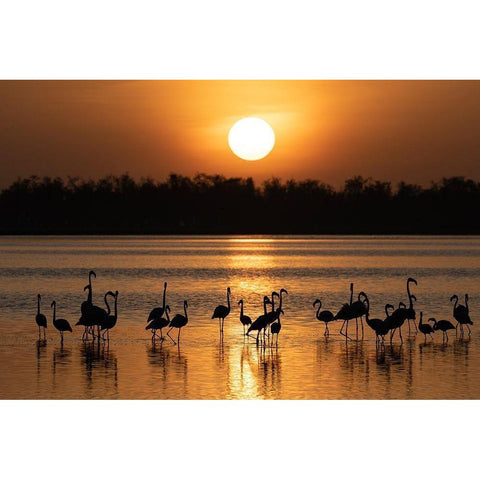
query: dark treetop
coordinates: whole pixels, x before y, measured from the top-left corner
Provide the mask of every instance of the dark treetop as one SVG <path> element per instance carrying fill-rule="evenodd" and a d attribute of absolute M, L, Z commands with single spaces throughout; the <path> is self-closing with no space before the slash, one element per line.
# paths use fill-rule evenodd
<path fill-rule="evenodd" d="M 193 178 L 172 174 L 163 183 L 148 179 L 137 181 L 127 174 L 118 177 L 109 176 L 96 181 L 91 180 L 32 177 L 18 180 L 0 193 L 0 234 L 480 234 L 480 183 L 461 177 L 446 178 L 426 188 L 401 182 L 394 189 L 389 182 L 382 182 L 357 176 L 345 181 L 344 187 L 339 190 L 316 180 L 281 182 L 277 177 L 266 181 L 260 186 L 256 186 L 251 178 L 229 178 L 199 174 Z"/>

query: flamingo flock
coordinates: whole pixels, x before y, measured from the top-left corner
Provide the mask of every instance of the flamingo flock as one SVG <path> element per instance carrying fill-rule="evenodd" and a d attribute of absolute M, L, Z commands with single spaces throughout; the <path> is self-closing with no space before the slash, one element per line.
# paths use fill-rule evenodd
<path fill-rule="evenodd" d="M 411 290 L 411 285 L 418 285 L 417 281 L 410 277 L 406 283 L 408 305 L 400 301 L 397 308 L 388 303 L 384 306 L 385 318 L 371 318 L 370 313 L 370 299 L 364 291 L 360 291 L 354 302 L 354 284 L 350 283 L 350 296 L 349 301 L 340 306 L 336 314 L 323 308 L 322 300 L 318 297 L 313 303 L 316 320 L 325 324 L 323 336 L 330 337 L 330 325 L 336 321 L 342 321 L 339 333 L 347 341 L 360 341 L 364 339 L 364 321 L 375 334 L 377 346 L 385 344 L 387 334 L 391 344 L 396 334 L 403 344 L 402 327 L 408 326 L 408 336 L 412 335 L 412 321 L 414 334 L 421 333 L 427 343 L 427 334 L 431 340 L 435 332 L 441 331 L 443 342 L 449 342 L 448 330 L 460 330 L 460 336 L 465 336 L 464 326 L 470 336 L 472 322 L 468 305 L 469 297 L 465 293 L 465 305 L 460 304 L 458 295 L 451 295 L 450 300 L 453 304 L 452 317 L 457 322 L 456 326 L 448 320 L 431 317 L 425 322 L 421 311 L 418 326 L 414 304 L 418 300 Z M 243 298 L 237 302 L 240 307 L 239 320 L 243 328 L 243 335 L 254 339 L 257 345 L 278 345 L 279 337 L 282 327 L 281 318 L 284 314 L 284 297 L 289 293 L 284 287 L 279 290 L 263 296 L 262 311 L 255 320 L 246 314 Z M 100 340 L 108 342 L 110 338 L 110 331 L 116 326 L 118 317 L 118 291 L 108 290 L 103 296 L 104 308 L 93 304 L 93 281 L 97 274 L 92 270 L 88 273 L 88 284 L 83 288 L 87 293 L 87 298 L 80 306 L 81 315 L 75 326 L 84 326 L 82 340 Z M 188 312 L 189 306 L 187 299 L 183 301 L 183 312 L 177 313 L 171 318 L 171 309 L 167 302 L 167 282 L 164 282 L 162 306 L 153 308 L 148 315 L 145 330 L 151 331 L 151 342 L 165 341 L 167 336 L 174 344 L 180 344 L 181 331 L 189 322 Z M 218 319 L 219 338 L 223 341 L 225 319 L 231 314 L 231 288 L 226 288 L 226 305 L 222 304 L 215 307 L 211 319 Z M 53 311 L 52 325 L 60 332 L 60 338 L 63 343 L 64 333 L 73 331 L 68 319 L 56 319 L 57 304 L 54 299 L 51 304 Z M 47 318 L 41 311 L 41 295 L 37 294 L 37 313 L 35 319 L 38 328 L 39 338 L 46 338 Z M 355 339 L 349 328 L 349 323 L 355 321 Z M 173 329 L 177 330 L 176 339 L 170 335 Z M 110 303 L 109 298 L 113 300 L 113 311 Z M 168 328 L 166 336 L 162 332 Z"/>

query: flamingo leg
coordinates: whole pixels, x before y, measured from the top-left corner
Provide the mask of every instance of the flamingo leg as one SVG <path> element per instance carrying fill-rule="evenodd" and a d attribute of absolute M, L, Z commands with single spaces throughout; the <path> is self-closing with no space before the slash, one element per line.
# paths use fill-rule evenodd
<path fill-rule="evenodd" d="M 471 334 L 471 330 L 468 324 L 466 325 L 469 333 L 469 337 Z"/>
<path fill-rule="evenodd" d="M 174 344 L 176 344 L 175 340 L 170 336 L 170 331 L 171 331 L 173 327 L 171 327 L 167 332 L 167 336 L 171 339 Z"/>
<path fill-rule="evenodd" d="M 361 337 L 363 341 L 364 337 L 364 326 L 362 317 L 360 317 L 361 325 L 362 337 Z"/>
<path fill-rule="evenodd" d="M 417 325 L 415 319 L 413 321 L 415 329 L 415 333 L 418 333 L 418 330 Z"/>

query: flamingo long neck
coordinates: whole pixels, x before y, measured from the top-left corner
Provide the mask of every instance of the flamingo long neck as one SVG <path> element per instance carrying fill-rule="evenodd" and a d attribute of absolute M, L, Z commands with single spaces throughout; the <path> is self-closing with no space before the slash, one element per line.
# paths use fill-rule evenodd
<path fill-rule="evenodd" d="M 40 297 L 37 297 L 37 313 L 40 314 Z"/>
<path fill-rule="evenodd" d="M 243 299 L 240 304 L 241 306 L 241 310 L 240 315 L 242 318 L 243 314 L 243 310 L 244 312 L 243 307 Z"/>
<path fill-rule="evenodd" d="M 319 304 L 316 314 L 317 319 L 319 319 L 320 312 L 322 305 L 322 304 L 320 301 Z"/>
<path fill-rule="evenodd" d="M 275 309 L 274 308 L 274 298 L 275 298 L 272 292 L 272 304 L 271 302 L 272 308 L 272 313 Z"/>
<path fill-rule="evenodd" d="M 413 305 L 412 296 L 410 290 L 410 285 L 409 287 L 410 282 L 411 281 L 407 280 L 407 292 L 409 299 L 409 308 L 412 309 L 413 309 Z"/>
<path fill-rule="evenodd" d="M 188 321 L 187 307 L 187 305 L 185 302 L 184 305 L 184 309 L 185 317 Z"/>
<path fill-rule="evenodd" d="M 424 314 L 420 313 L 420 317 L 419 326 L 423 324 L 423 315 Z"/>
<path fill-rule="evenodd" d="M 230 292 L 231 291 L 227 290 L 227 307 L 229 313 L 230 311 Z"/>
<path fill-rule="evenodd" d="M 267 315 L 267 303 L 265 298 L 264 301 L 264 315 Z"/>
<path fill-rule="evenodd" d="M 105 294 L 104 297 L 104 301 L 106 305 L 107 309 L 107 315 L 110 315 L 111 310 L 107 300 L 107 294 Z"/>
<path fill-rule="evenodd" d="M 92 285 L 92 281 L 91 276 L 92 278 L 92 273 L 89 273 L 89 289 L 88 300 L 91 304 L 92 302 L 92 292 L 93 288 Z"/>
<path fill-rule="evenodd" d="M 458 302 L 458 298 L 456 294 L 454 297 L 455 298 L 455 302 L 453 306 L 453 311 L 455 314 L 455 310 Z"/>
<path fill-rule="evenodd" d="M 114 308 L 114 315 L 116 319 L 117 317 L 117 303 L 118 295 L 115 295 Z"/>
<path fill-rule="evenodd" d="M 364 296 L 364 300 L 366 303 L 367 314 L 369 311 L 370 305 L 368 297 L 365 293 Z"/>
<path fill-rule="evenodd" d="M 92 304 L 93 301 L 92 296 L 92 287 L 90 282 L 89 284 L 88 293 L 87 302 L 91 304 Z"/>
<path fill-rule="evenodd" d="M 350 286 L 350 305 L 352 305 L 353 301 L 353 283 L 351 283 Z"/>
<path fill-rule="evenodd" d="M 56 318 L 56 305 L 54 302 L 53 309 L 53 322 L 55 322 Z"/>
<path fill-rule="evenodd" d="M 170 322 L 169 314 L 168 311 L 170 310 L 166 309 L 165 312 L 166 317 L 168 322 Z"/>
<path fill-rule="evenodd" d="M 166 300 L 166 288 L 167 288 L 165 284 L 163 294 L 163 300 L 162 307 L 165 312 Z"/>

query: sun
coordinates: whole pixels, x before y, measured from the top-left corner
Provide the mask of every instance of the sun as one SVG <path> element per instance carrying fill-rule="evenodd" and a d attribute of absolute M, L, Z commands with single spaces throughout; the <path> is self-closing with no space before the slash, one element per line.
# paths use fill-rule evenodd
<path fill-rule="evenodd" d="M 255 117 L 246 117 L 236 122 L 230 130 L 228 138 L 229 145 L 234 154 L 245 160 L 252 161 L 261 159 L 268 155 L 272 150 L 275 144 L 275 134 L 271 126 L 263 119 Z"/>

